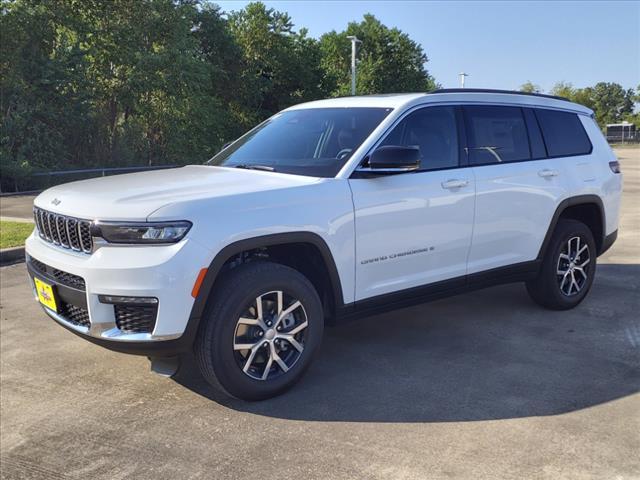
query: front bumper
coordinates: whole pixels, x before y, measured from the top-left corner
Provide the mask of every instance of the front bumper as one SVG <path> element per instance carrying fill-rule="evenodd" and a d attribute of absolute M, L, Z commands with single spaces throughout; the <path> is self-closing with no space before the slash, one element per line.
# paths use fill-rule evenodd
<path fill-rule="evenodd" d="M 33 234 L 26 241 L 27 266 L 36 298 L 33 277 L 37 277 L 54 286 L 57 296 L 63 305 L 69 304 L 85 311 L 88 319 L 82 317 L 81 322 L 66 316 L 64 311 L 55 312 L 43 306 L 44 311 L 59 324 L 86 339 L 110 349 L 129 353 L 158 356 L 171 355 L 190 349 L 191 341 L 185 334 L 194 300 L 190 293 L 199 270 L 207 266 L 210 260 L 210 251 L 187 239 L 175 244 L 162 246 L 104 246 L 90 255 L 60 248 L 43 241 Z M 157 311 L 152 331 L 143 333 L 122 331 L 117 325 L 114 305 L 100 302 L 99 297 L 104 295 L 139 297 L 153 297 L 158 299 Z M 54 275 L 53 271 L 60 271 L 79 278 L 82 282 L 61 281 Z"/>

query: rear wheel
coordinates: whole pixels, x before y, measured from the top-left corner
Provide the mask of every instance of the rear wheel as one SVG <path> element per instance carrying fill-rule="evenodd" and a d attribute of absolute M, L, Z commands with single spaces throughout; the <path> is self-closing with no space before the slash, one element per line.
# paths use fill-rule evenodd
<path fill-rule="evenodd" d="M 203 321 L 196 347 L 196 355 L 202 374 L 209 383 L 233 396 L 247 400 L 260 400 L 280 394 L 297 382 L 309 365 L 321 342 L 323 330 L 323 316 L 321 302 L 313 286 L 306 277 L 295 270 L 283 265 L 264 262 L 256 262 L 243 265 L 229 272 L 218 282 L 220 286 Z"/>
<path fill-rule="evenodd" d="M 542 263 L 541 269 L 538 277 L 534 280 L 527 282 L 527 290 L 534 301 L 547 308 L 557 310 L 563 310 L 575 307 L 585 298 L 593 282 L 596 268 L 596 247 L 592 232 L 588 227 L 579 221 L 563 219 L 558 223 Z"/>

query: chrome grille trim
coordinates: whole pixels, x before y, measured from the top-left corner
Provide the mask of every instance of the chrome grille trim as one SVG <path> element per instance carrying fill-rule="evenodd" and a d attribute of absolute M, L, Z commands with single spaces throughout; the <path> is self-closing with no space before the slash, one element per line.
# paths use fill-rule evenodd
<path fill-rule="evenodd" d="M 88 222 L 78 221 L 78 233 L 80 245 L 83 251 L 87 252 L 87 249 L 90 253 L 91 249 L 91 241 L 85 242 L 85 240 L 82 229 L 83 225 L 90 222 Z M 88 247 L 87 245 L 86 247 L 85 243 L 89 243 Z"/>
<path fill-rule="evenodd" d="M 56 245 L 60 245 L 60 243 L 57 237 L 57 229 L 54 229 L 54 226 L 52 226 L 52 219 L 54 219 L 54 214 L 47 212 L 46 216 L 47 218 L 48 228 L 52 242 Z"/>
<path fill-rule="evenodd" d="M 57 215 L 55 219 L 55 223 L 58 236 L 61 245 L 66 248 L 70 248 L 68 242 L 66 235 L 66 230 L 65 226 L 66 222 L 63 216 Z M 62 228 L 60 227 L 62 223 Z"/>
<path fill-rule="evenodd" d="M 43 240 L 58 246 L 76 251 L 90 254 L 93 250 L 93 240 L 91 234 L 91 221 L 54 213 L 34 206 L 34 217 L 37 229 L 40 236 Z"/>

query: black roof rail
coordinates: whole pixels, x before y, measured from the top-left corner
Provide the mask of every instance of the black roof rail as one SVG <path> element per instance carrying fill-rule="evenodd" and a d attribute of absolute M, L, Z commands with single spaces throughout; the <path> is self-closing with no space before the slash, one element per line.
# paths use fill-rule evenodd
<path fill-rule="evenodd" d="M 427 93 L 433 94 L 440 93 L 489 93 L 508 94 L 523 95 L 547 98 L 566 101 L 572 101 L 564 97 L 537 93 L 517 91 L 508 90 L 492 89 L 468 88 L 449 88 L 445 89 L 436 89 Z"/>

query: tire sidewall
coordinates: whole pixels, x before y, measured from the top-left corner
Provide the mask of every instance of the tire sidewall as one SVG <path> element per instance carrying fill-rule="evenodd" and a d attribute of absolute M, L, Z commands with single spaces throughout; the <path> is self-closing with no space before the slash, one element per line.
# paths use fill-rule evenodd
<path fill-rule="evenodd" d="M 549 292 L 554 298 L 552 299 L 564 308 L 572 308 L 581 302 L 587 295 L 593 283 L 596 271 L 597 257 L 596 246 L 591 232 L 588 227 L 580 222 L 574 221 L 567 221 L 562 223 L 557 235 L 555 235 L 544 265 L 545 277 L 546 281 L 552 282 L 554 288 L 549 288 Z M 570 238 L 577 237 L 588 245 L 590 260 L 588 274 L 586 283 L 578 294 L 569 297 L 561 292 L 556 273 L 560 254 L 565 247 Z"/>
<path fill-rule="evenodd" d="M 205 319 L 209 324 L 204 340 L 212 343 L 210 351 L 211 366 L 219 382 L 231 395 L 248 400 L 256 400 L 270 397 L 281 393 L 296 383 L 311 363 L 317 351 L 322 339 L 324 321 L 321 304 L 317 294 L 309 281 L 297 271 L 285 266 L 263 262 L 238 267 L 244 271 L 232 272 L 243 277 L 241 282 L 245 288 L 237 289 L 224 298 L 220 298 L 210 315 Z M 308 324 L 304 350 L 294 365 L 285 373 L 274 379 L 264 381 L 251 378 L 242 371 L 235 358 L 233 344 L 238 319 L 246 312 L 247 306 L 262 294 L 278 290 L 282 291 L 301 302 L 306 313 Z"/>

